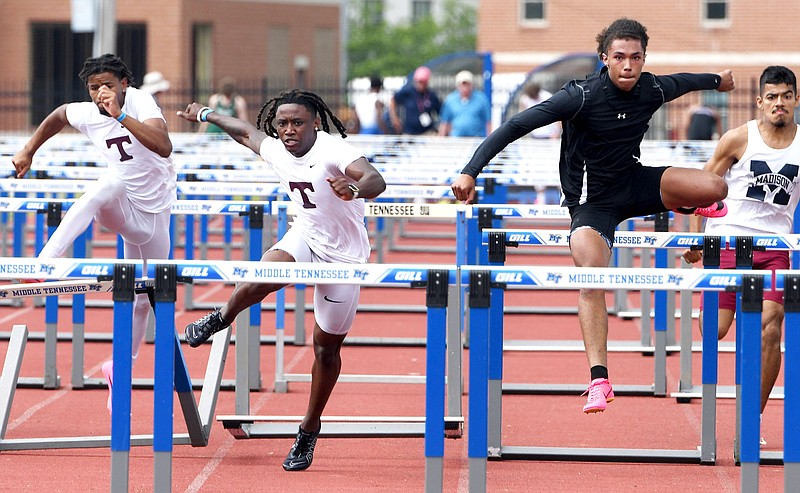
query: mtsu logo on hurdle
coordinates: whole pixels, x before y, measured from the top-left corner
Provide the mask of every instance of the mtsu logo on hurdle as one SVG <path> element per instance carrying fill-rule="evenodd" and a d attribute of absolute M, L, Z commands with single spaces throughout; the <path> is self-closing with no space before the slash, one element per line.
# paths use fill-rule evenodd
<path fill-rule="evenodd" d="M 649 235 L 642 235 L 639 233 L 634 234 L 615 233 L 614 246 L 629 245 L 633 245 L 652 246 L 656 245 L 657 239 L 655 236 Z"/>
<path fill-rule="evenodd" d="M 210 211 L 211 207 L 207 204 L 203 203 L 194 203 L 187 201 L 183 201 L 173 204 L 171 209 L 173 213 L 177 213 L 182 212 L 186 213 L 195 212 L 203 212 Z"/>

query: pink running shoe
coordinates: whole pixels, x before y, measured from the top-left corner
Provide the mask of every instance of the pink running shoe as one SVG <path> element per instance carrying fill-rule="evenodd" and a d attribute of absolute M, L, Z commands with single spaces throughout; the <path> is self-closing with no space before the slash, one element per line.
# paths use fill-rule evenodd
<path fill-rule="evenodd" d="M 113 376 L 113 361 L 109 360 L 102 364 L 101 370 L 108 384 L 109 393 L 107 403 L 107 408 L 110 415 L 112 411 L 112 398 Z"/>
<path fill-rule="evenodd" d="M 701 207 L 689 208 L 683 207 L 674 209 L 674 211 L 682 214 L 702 216 L 700 217 L 717 218 L 727 216 L 728 210 L 727 205 L 722 201 L 718 201 L 707 207 Z"/>
<path fill-rule="evenodd" d="M 588 395 L 587 402 L 583 408 L 584 413 L 592 413 L 603 412 L 606 408 L 606 404 L 614 400 L 614 392 L 608 379 L 602 378 L 599 378 L 592 380 L 587 390 L 582 395 Z"/>
<path fill-rule="evenodd" d="M 724 217 L 728 212 L 728 208 L 724 201 L 719 201 L 707 207 L 701 208 L 699 207 L 695 209 L 694 214 L 698 216 L 714 218 Z"/>

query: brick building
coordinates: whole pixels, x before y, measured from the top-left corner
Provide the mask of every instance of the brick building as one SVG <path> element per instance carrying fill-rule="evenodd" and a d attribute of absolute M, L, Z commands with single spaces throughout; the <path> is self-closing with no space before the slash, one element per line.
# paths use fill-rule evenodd
<path fill-rule="evenodd" d="M 794 28 L 791 20 L 797 5 L 796 0 L 765 0 L 761 3 L 729 0 L 618 0 L 612 3 L 575 0 L 481 0 L 478 11 L 478 51 L 493 52 L 496 73 L 525 72 L 570 53 L 596 51 L 595 35 L 616 18 L 627 17 L 637 19 L 647 27 L 650 38 L 645 69 L 654 73 L 663 74 L 683 71 L 702 72 L 717 72 L 729 68 L 733 70 L 738 90 L 717 99 L 716 104 L 728 110 L 727 127 L 738 125 L 752 117 L 755 97 L 753 84 L 766 66 L 776 64 L 788 66 L 800 75 L 800 31 Z"/>
<path fill-rule="evenodd" d="M 161 71 L 173 88 L 159 99 L 172 130 L 189 130 L 186 125 L 173 116 L 174 110 L 192 99 L 205 100 L 221 77 L 233 76 L 241 87 L 252 88 L 246 96 L 254 113 L 274 91 L 297 85 L 313 88 L 327 86 L 339 87 L 341 83 L 341 0 L 116 0 L 117 52 L 130 65 L 139 85 L 146 71 Z M 92 33 L 72 33 L 70 1 L 34 0 L 10 0 L 3 3 L 4 11 L 0 19 L 0 65 L 3 69 L 0 73 L 0 131 L 27 131 L 59 103 L 87 97 L 76 76 L 85 58 L 92 55 Z"/>
<path fill-rule="evenodd" d="M 189 124 L 174 118 L 173 111 L 190 100 L 205 100 L 223 76 L 235 77 L 254 113 L 266 99 L 285 87 L 302 86 L 319 92 L 333 106 L 343 105 L 343 19 L 349 0 L 115 0 L 118 20 L 117 51 L 130 65 L 139 83 L 147 71 L 158 70 L 172 83 L 172 89 L 159 99 L 173 131 L 190 130 Z M 610 7 L 602 3 L 571 0 L 459 0 L 478 6 L 478 52 L 491 52 L 497 74 L 524 73 L 567 54 L 595 51 L 595 34 L 616 17 L 627 16 L 643 21 L 651 35 L 646 69 L 655 73 L 734 69 L 738 90 L 717 98 L 713 102 L 722 108 L 728 128 L 753 116 L 754 81 L 767 64 L 783 64 L 800 72 L 800 32 L 781 23 L 782 15 L 791 18 L 796 0 L 765 0 L 759 3 L 729 0 L 619 0 Z M 71 2 L 46 0 L 10 0 L 3 2 L 4 14 L 0 19 L 0 67 L 0 131 L 28 131 L 58 103 L 86 97 L 76 75 L 83 61 L 92 52 L 92 35 L 70 32 Z M 385 3 L 384 15 L 403 18 L 435 11 L 441 0 L 362 0 Z M 677 116 L 665 117 L 664 131 L 655 138 L 669 137 Z M 686 106 L 702 96 L 692 94 L 679 102 Z"/>

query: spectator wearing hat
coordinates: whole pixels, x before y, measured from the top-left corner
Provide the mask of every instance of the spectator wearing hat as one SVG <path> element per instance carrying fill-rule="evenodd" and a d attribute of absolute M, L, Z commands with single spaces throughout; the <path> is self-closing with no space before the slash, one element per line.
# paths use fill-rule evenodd
<path fill-rule="evenodd" d="M 166 92 L 171 86 L 169 81 L 165 79 L 162 73 L 158 71 L 153 71 L 145 74 L 143 78 L 143 82 L 140 89 L 150 93 L 158 104 L 158 96 L 162 93 Z"/>
<path fill-rule="evenodd" d="M 411 135 L 436 134 L 437 119 L 441 108 L 441 103 L 437 95 L 428 89 L 431 71 L 428 67 L 420 66 L 414 72 L 411 83 L 408 83 L 395 93 L 390 102 L 390 117 L 393 125 L 398 133 Z"/>
<path fill-rule="evenodd" d="M 491 109 L 488 97 L 481 91 L 474 91 L 474 76 L 470 71 L 464 70 L 456 74 L 456 89 L 447 96 L 442 107 L 441 120 L 439 131 L 439 136 L 474 137 L 485 137 L 491 131 Z"/>

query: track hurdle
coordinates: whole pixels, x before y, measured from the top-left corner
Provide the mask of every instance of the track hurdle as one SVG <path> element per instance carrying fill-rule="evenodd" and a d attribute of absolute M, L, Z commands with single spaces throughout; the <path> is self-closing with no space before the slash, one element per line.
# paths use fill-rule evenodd
<path fill-rule="evenodd" d="M 250 222 L 248 241 L 250 248 L 250 260 L 255 260 L 261 256 L 261 230 L 259 226 L 263 225 L 263 208 L 268 206 L 271 213 L 273 205 L 279 207 L 286 203 L 276 202 L 197 201 L 178 201 L 173 207 L 172 213 L 176 215 L 212 214 L 235 215 L 247 215 Z M 374 217 L 404 215 L 410 217 L 429 217 L 433 214 L 451 218 L 463 207 L 449 204 L 421 204 L 389 205 L 369 204 L 370 208 L 375 207 Z M 51 199 L 32 201 L 28 199 L 9 199 L 3 202 L 8 208 L 16 210 L 34 210 L 39 212 L 53 203 L 63 205 L 67 208 L 71 205 L 72 201 Z M 61 183 L 57 180 L 50 183 L 32 180 L 20 189 L 28 193 L 34 190 L 55 190 L 62 186 L 72 191 L 78 191 L 89 185 L 78 180 Z M 77 368 L 74 364 L 82 362 L 82 357 L 74 357 L 73 362 L 73 386 L 84 388 L 104 387 L 106 383 L 99 379 L 92 379 L 84 377 L 82 363 Z M 296 317 L 301 323 L 295 326 L 295 342 L 305 340 L 302 319 L 304 308 L 301 303 L 295 305 Z M 258 347 L 251 346 L 253 363 L 252 367 L 256 373 L 250 381 L 256 387 L 251 390 L 260 389 L 258 370 Z M 150 388 L 154 383 L 149 379 L 137 379 L 133 384 L 138 388 Z M 193 255 L 193 234 L 187 236 L 186 245 L 186 259 Z M 251 324 L 255 332 L 260 325 L 260 315 L 254 315 L 251 310 Z M 83 341 L 73 337 L 73 350 L 82 348 Z M 348 343 L 370 344 L 375 342 L 355 338 Z M 186 300 L 191 300 L 192 286 L 188 284 Z M 380 344 L 398 343 L 398 341 L 380 340 Z M 15 189 L 19 188 L 19 183 L 12 183 L 7 186 Z M 82 318 L 81 314 L 73 311 L 74 318 Z M 415 340 L 414 345 L 422 344 L 424 340 Z M 74 327 L 77 333 L 79 323 L 76 319 Z M 195 388 L 201 387 L 202 382 L 195 382 Z M 56 335 L 50 338 L 55 345 Z M 55 320 L 51 325 L 55 331 Z M 82 304 L 76 309 L 83 310 Z M 387 309 L 382 305 L 381 310 Z M 92 334 L 87 335 L 92 338 Z"/>
<path fill-rule="evenodd" d="M 656 298 L 654 331 L 655 335 L 655 344 L 647 347 L 641 342 L 608 341 L 608 352 L 633 352 L 652 353 L 654 357 L 654 384 L 646 386 L 628 385 L 617 385 L 614 392 L 620 395 L 644 395 L 667 396 L 666 356 L 669 350 L 667 333 L 668 317 L 675 312 L 669 309 L 666 302 L 666 296 Z M 488 246 L 489 261 L 495 265 L 502 265 L 506 259 L 506 247 L 533 246 L 568 246 L 568 232 L 563 230 L 484 229 L 482 233 L 482 243 Z M 615 233 L 614 248 L 654 248 L 659 250 L 674 249 L 684 249 L 690 246 L 703 246 L 703 236 L 698 234 L 679 234 L 664 232 L 636 232 L 620 231 Z M 579 341 L 500 341 L 505 351 L 584 351 L 583 343 Z M 510 393 L 545 393 L 552 394 L 563 393 L 570 394 L 579 393 L 586 389 L 584 384 L 565 385 L 561 384 L 540 385 L 526 384 L 505 384 L 503 390 Z M 643 319 L 641 324 L 642 340 L 650 340 L 649 327 Z"/>
<path fill-rule="evenodd" d="M 733 395 L 736 399 L 736 434 L 734 444 L 734 461 L 740 465 L 741 451 L 745 438 L 741 434 L 745 417 L 743 408 L 745 401 L 743 394 L 743 387 L 745 378 L 751 378 L 747 371 L 754 371 L 753 367 L 746 371 L 744 349 L 745 337 L 751 337 L 750 343 L 760 342 L 760 331 L 758 340 L 751 334 L 747 334 L 741 327 L 742 320 L 749 315 L 745 313 L 747 302 L 743 292 L 742 296 L 737 296 L 736 323 L 736 334 L 735 383 Z M 780 250 L 785 251 L 800 250 L 800 235 L 757 235 L 753 236 L 728 236 L 728 247 L 736 251 L 736 269 L 745 269 L 752 268 L 753 262 L 753 251 L 758 250 Z M 783 464 L 783 454 L 770 451 L 761 451 L 758 455 L 760 464 Z M 774 386 L 770 394 L 769 399 L 783 399 L 785 394 L 785 387 Z M 783 277 L 775 275 L 779 290 L 783 287 Z M 789 325 L 785 322 L 787 337 L 789 330 Z M 756 370 L 760 376 L 760 366 Z M 756 391 L 760 393 L 760 386 Z M 751 307 L 754 301 L 750 300 Z M 760 362 L 760 350 L 758 354 Z M 784 297 L 788 296 L 785 291 Z"/>
<path fill-rule="evenodd" d="M 290 203 L 274 201 L 261 202 L 255 201 L 208 201 L 178 200 L 172 209 L 173 215 L 187 216 L 185 249 L 187 261 L 194 259 L 194 223 L 188 217 L 196 215 L 248 216 L 249 233 L 246 237 L 250 252 L 250 260 L 257 260 L 261 254 L 262 238 L 256 234 L 259 230 L 263 231 L 263 214 L 273 215 L 275 210 L 284 205 L 291 211 Z M 392 217 L 455 217 L 458 206 L 447 204 L 378 204 L 368 203 L 367 217 L 374 217 L 379 220 Z M 269 195 L 279 190 L 278 184 L 228 183 L 207 183 L 181 182 L 178 190 L 183 194 L 191 195 L 206 194 L 215 195 L 239 193 Z M 94 181 L 82 180 L 0 180 L 0 189 L 14 193 L 42 193 L 66 190 L 71 193 L 81 193 Z M 59 204 L 66 210 L 73 202 L 69 200 L 59 199 L 37 199 L 11 198 L 0 201 L 2 209 L 14 212 L 27 211 L 43 213 L 53 204 Z M 184 301 L 186 310 L 213 307 L 192 302 L 192 285 L 186 285 Z M 400 197 L 407 197 L 416 192 L 417 187 L 396 186 L 385 192 Z M 447 187 L 427 187 L 422 191 L 432 196 L 440 196 Z M 302 327 L 295 327 L 297 339 L 302 343 L 305 339 Z M 416 310 L 421 307 L 402 306 L 398 310 Z M 385 312 L 386 308 L 365 306 L 364 310 L 377 309 Z M 258 206 L 262 207 L 261 216 L 252 212 Z M 276 309 L 265 302 L 261 308 Z M 383 249 L 379 244 L 377 248 L 379 258 Z M 205 247 L 202 241 L 200 247 L 202 252 Z M 379 242 L 381 234 L 375 237 Z M 253 325 L 259 325 L 254 318 Z M 253 254 L 254 248 L 260 250 Z M 295 310 L 303 308 L 295 306 Z M 265 342 L 270 342 L 268 337 Z"/>
<path fill-rule="evenodd" d="M 162 376 L 157 382 L 154 410 L 154 435 L 131 435 L 131 352 L 130 327 L 135 289 L 142 275 L 143 262 L 129 263 L 122 261 L 87 261 L 83 259 L 22 260 L 0 258 L 0 265 L 7 266 L 11 261 L 18 265 L 19 277 L 70 278 L 100 274 L 101 281 L 82 280 L 20 285 L 19 289 L 13 288 L 0 290 L 0 296 L 28 296 L 63 294 L 78 292 L 114 292 L 114 390 L 112 397 L 111 436 L 6 439 L 5 434 L 27 337 L 26 326 L 14 326 L 0 385 L 0 450 L 20 450 L 111 447 L 111 491 L 128 491 L 129 455 L 131 446 L 153 445 L 155 457 L 155 491 L 171 491 L 171 453 L 173 444 L 189 444 L 196 447 L 207 446 L 230 336 L 230 330 L 220 332 L 212 347 L 199 404 L 195 401 L 186 364 L 174 326 L 175 281 L 174 269 L 154 269 L 157 324 L 156 374 Z M 173 385 L 178 394 L 188 434 L 173 434 L 172 399 Z"/>
<path fill-rule="evenodd" d="M 463 415 L 461 397 L 463 393 L 462 379 L 463 353 L 463 341 L 462 337 L 463 319 L 463 311 L 455 307 L 462 307 L 463 291 L 459 281 L 448 287 L 448 303 L 451 309 L 447 310 L 447 374 L 460 376 L 447 380 L 448 418 L 459 419 Z M 418 204 L 393 205 L 391 209 L 369 210 L 381 206 L 368 203 L 368 214 L 401 214 L 408 217 L 425 217 L 431 214 L 439 214 L 443 216 L 456 215 L 456 225 L 457 245 L 464 245 L 466 236 L 466 209 L 461 206 L 434 204 L 430 206 Z M 283 333 L 283 295 L 284 290 L 280 290 L 276 295 L 276 335 L 275 340 L 276 362 L 274 382 L 275 392 L 286 392 L 290 382 L 310 382 L 311 374 L 294 374 L 286 373 L 284 368 L 285 340 Z M 425 377 L 405 375 L 360 375 L 344 374 L 339 376 L 339 382 L 382 383 L 425 383 Z M 424 346 L 427 338 L 387 338 L 353 337 L 345 340 L 345 345 L 375 345 Z M 304 334 L 304 288 L 297 290 L 295 306 L 295 342 L 299 334 Z M 455 254 L 456 269 L 465 263 L 465 248 L 457 248 Z M 279 238 L 284 233 L 286 224 L 283 206 L 279 206 Z M 448 436 L 455 437 L 461 436 L 461 427 L 448 424 Z"/>
<path fill-rule="evenodd" d="M 480 235 L 484 229 L 527 230 L 536 228 L 523 228 L 506 225 L 501 227 L 501 223 L 538 223 L 546 225 L 542 229 L 549 229 L 550 224 L 556 221 L 562 221 L 565 227 L 561 234 L 568 234 L 568 227 L 570 219 L 567 208 L 556 205 L 518 205 L 512 204 L 496 205 L 476 205 L 472 217 L 478 217 L 478 225 L 470 227 L 470 237 L 478 234 L 477 240 L 470 240 L 470 258 L 480 259 L 472 263 L 486 265 L 485 253 L 473 253 L 481 244 Z M 650 325 L 651 315 L 649 293 L 642 292 L 641 311 L 627 310 L 627 292 L 620 290 L 615 292 L 614 306 L 608 312 L 622 318 L 640 317 L 645 325 Z M 668 218 L 666 214 L 631 219 L 626 221 L 622 227 L 632 228 L 636 221 L 654 221 L 656 233 L 667 232 Z M 614 251 L 612 258 L 617 267 L 632 267 L 632 257 L 629 248 L 621 251 Z M 666 293 L 657 292 L 655 297 L 658 304 L 666 304 L 668 310 L 675 311 L 674 301 L 665 297 Z M 642 251 L 642 267 L 650 267 L 649 249 L 655 247 L 647 244 L 639 244 Z M 662 249 L 656 248 L 656 267 L 668 266 L 668 262 Z M 667 321 L 667 333 L 670 344 L 674 345 L 674 321 L 671 316 Z M 553 244 L 549 246 L 562 248 L 564 254 L 568 254 L 568 243 L 565 236 L 564 244 Z M 641 346 L 652 345 L 648 334 L 643 332 Z M 635 235 L 647 233 L 618 230 L 616 234 L 632 233 Z M 535 313 L 552 313 L 549 311 L 541 311 L 537 308 Z M 567 313 L 577 313 L 574 308 Z M 663 295 L 665 299 L 658 299 Z"/>
<path fill-rule="evenodd" d="M 737 401 L 737 432 L 741 456 L 741 483 L 740 487 L 742 492 L 758 492 L 758 467 L 760 460 L 759 425 L 761 378 L 761 315 L 763 299 L 763 277 L 744 276 L 740 300 L 741 308 L 737 332 L 743 332 L 741 339 L 742 344 L 737 346 L 737 355 L 740 355 L 741 368 L 747 372 L 742 371 L 740 397 Z"/>
<path fill-rule="evenodd" d="M 552 447 L 510 447 L 501 445 L 500 421 L 496 416 L 501 416 L 502 356 L 502 345 L 493 343 L 502 331 L 502 318 L 494 307 L 493 289 L 502 287 L 528 289 L 579 289 L 589 287 L 597 289 L 642 289 L 718 291 L 743 287 L 743 275 L 761 276 L 767 285 L 770 279 L 768 271 L 693 270 L 669 269 L 625 269 L 558 267 L 486 267 L 470 266 L 463 269 L 470 282 L 470 314 L 473 332 L 470 354 L 470 377 L 468 448 L 470 472 L 470 491 L 486 491 L 486 458 L 501 459 L 577 460 L 628 462 L 673 462 L 702 463 L 705 446 L 715 447 L 715 443 L 706 443 L 706 434 L 702 433 L 700 449 L 676 450 L 642 449 L 603 449 Z M 760 311 L 751 323 L 760 325 Z M 716 343 L 716 334 L 712 331 L 709 337 Z M 704 399 L 703 407 L 709 403 Z"/>
<path fill-rule="evenodd" d="M 295 320 L 294 345 L 301 345 L 305 343 L 304 315 L 306 310 L 304 285 L 296 285 L 296 296 L 294 304 L 286 304 L 283 295 L 283 290 L 276 292 L 276 303 L 261 302 L 262 309 L 275 308 L 278 328 L 275 338 L 277 357 L 276 365 L 275 386 L 277 391 L 285 391 L 289 381 L 308 381 L 310 377 L 306 375 L 288 375 L 283 372 L 282 357 L 285 343 L 292 340 L 282 335 L 285 309 L 294 310 Z M 386 203 L 366 202 L 365 217 L 384 218 L 399 217 L 424 219 L 431 217 L 454 218 L 458 235 L 465 236 L 466 219 L 459 219 L 459 215 L 465 217 L 467 210 L 464 206 L 452 204 L 432 204 Z M 345 345 L 378 345 L 421 346 L 425 344 L 425 338 L 395 338 L 387 337 L 375 338 L 354 336 L 345 341 Z M 278 238 L 287 227 L 287 215 L 293 214 L 293 205 L 289 202 L 272 202 L 268 211 L 273 214 L 278 210 Z M 385 305 L 360 305 L 358 311 L 405 312 L 423 312 L 425 308 L 412 305 Z M 460 317 L 451 309 L 448 320 L 448 340 L 456 341 L 460 340 Z M 342 375 L 339 381 L 385 381 L 385 377 L 373 377 L 353 375 Z M 421 383 L 425 380 L 420 377 L 405 377 L 397 379 L 405 382 Z M 455 252 L 457 266 L 463 263 L 463 248 L 458 248 Z M 460 368 L 460 358 L 456 359 L 455 350 L 451 350 L 449 361 Z M 269 336 L 261 336 L 261 342 L 271 342 Z M 457 292 L 451 293 L 454 305 Z M 243 323 L 236 323 L 239 328 L 243 328 Z M 448 387 L 451 394 L 457 391 Z M 461 347 L 454 343 L 451 347 Z"/>
<path fill-rule="evenodd" d="M 741 310 L 736 313 L 741 317 L 744 328 L 741 342 L 736 352 L 740 353 L 740 365 L 736 370 L 741 373 L 741 386 L 737 395 L 737 436 L 741 469 L 741 492 L 746 493 L 757 493 L 759 489 L 759 465 L 765 463 L 765 452 L 761 451 L 759 443 L 760 428 L 761 356 L 761 340 L 760 319 L 756 330 L 754 322 L 747 323 L 761 309 L 764 288 L 759 279 L 752 279 L 741 292 Z M 791 270 L 777 270 L 776 275 L 776 289 L 783 290 L 786 328 L 785 340 L 784 397 L 784 451 L 770 454 L 771 463 L 784 464 L 784 492 L 796 491 L 800 475 L 800 414 L 797 410 L 800 403 L 800 391 L 795 378 L 800 368 L 800 301 L 800 275 Z M 737 325 L 737 330 L 743 329 Z"/>
<path fill-rule="evenodd" d="M 28 331 L 26 325 L 14 325 L 12 329 L 2 371 L 0 374 L 0 441 L 5 435 L 10 414 L 11 404 L 13 401 L 22 362 L 22 357 L 27 341 Z"/>
<path fill-rule="evenodd" d="M 179 193 L 189 196 L 243 195 L 252 197 L 275 196 L 284 193 L 282 186 L 278 183 L 256 184 L 252 183 L 224 182 L 179 182 L 178 189 Z M 381 201 L 388 200 L 408 200 L 412 199 L 437 200 L 451 195 L 450 187 L 446 186 L 430 185 L 422 186 L 389 184 L 381 195 Z M 385 233 L 382 216 L 375 216 L 379 218 L 376 223 L 375 240 L 375 249 L 378 262 L 383 262 Z"/>
<path fill-rule="evenodd" d="M 424 436 L 426 460 L 426 491 L 441 491 L 443 476 L 443 454 L 446 424 L 461 426 L 464 418 L 448 420 L 445 416 L 445 322 L 449 285 L 455 281 L 455 271 L 449 267 L 425 266 L 398 264 L 330 264 L 308 263 L 220 262 L 208 263 L 168 260 L 153 260 L 148 268 L 155 266 L 156 270 L 174 268 L 177 276 L 192 277 L 211 282 L 255 282 L 279 284 L 336 284 L 383 285 L 395 287 L 426 287 L 426 301 L 428 308 L 427 325 L 425 418 L 353 418 L 338 424 L 327 419 L 320 436 L 356 437 L 361 436 Z M 240 372 L 237 364 L 236 415 L 216 418 L 237 438 L 289 437 L 296 435 L 296 424 L 301 418 L 293 417 L 295 427 L 286 424 L 285 419 L 278 423 L 265 423 L 270 418 L 249 416 L 249 372 Z M 237 345 L 237 359 L 248 354 L 246 349 L 239 351 L 238 345 L 250 343 L 248 334 L 238 334 Z M 158 316 L 172 321 L 174 332 L 174 315 L 159 311 Z"/>
<path fill-rule="evenodd" d="M 365 217 L 390 217 L 395 216 L 427 218 L 432 216 L 445 217 L 456 217 L 465 213 L 465 207 L 451 204 L 380 204 L 368 202 Z M 284 315 L 287 308 L 283 289 L 276 293 L 274 307 L 276 314 L 276 334 L 274 338 L 276 353 L 275 390 L 279 392 L 285 392 L 290 381 L 301 382 L 310 381 L 310 374 L 285 374 L 283 367 L 284 344 L 288 339 L 283 335 Z M 448 314 L 448 341 L 457 341 L 449 345 L 448 364 L 454 374 L 461 375 L 461 329 L 459 315 L 452 309 Z M 294 345 L 305 344 L 305 285 L 295 285 L 297 294 L 294 305 L 295 322 Z M 425 344 L 425 338 L 384 338 L 352 337 L 344 343 L 348 345 L 385 345 L 420 346 Z M 361 382 L 416 383 L 424 383 L 424 377 L 417 376 L 389 375 L 376 376 L 366 375 L 340 375 L 340 381 Z M 274 214 L 276 208 L 278 212 L 278 235 L 281 236 L 287 225 L 287 215 L 293 206 L 290 202 L 272 202 L 266 212 Z M 457 409 L 457 416 L 461 416 L 461 381 L 452 380 L 448 382 L 448 401 L 451 405 L 450 409 Z M 240 315 L 237 321 L 238 335 L 248 329 L 254 341 L 259 333 L 260 319 L 254 321 L 252 313 L 257 307 L 251 307 L 250 321 Z M 260 388 L 258 372 L 258 345 L 250 344 L 250 362 L 246 366 L 253 372 L 257 372 L 249 379 L 252 391 Z M 416 306 L 367 305 L 358 307 L 360 311 L 419 311 Z M 456 306 L 458 292 L 451 286 L 451 305 Z M 261 256 L 259 243 L 258 252 L 251 252 L 251 260 L 257 260 Z M 271 336 L 260 336 L 260 342 L 270 342 Z M 456 221 L 463 233 L 464 219 Z M 463 263 L 463 259 L 458 261 L 460 249 L 456 253 L 456 261 Z M 237 368 L 244 360 L 237 357 Z M 269 307 L 269 303 L 261 303 L 262 308 Z M 454 434 L 459 431 L 448 430 Z M 192 209 L 197 210 L 199 205 Z"/>
<path fill-rule="evenodd" d="M 484 204 L 474 205 L 470 218 L 477 218 L 477 222 L 472 222 L 469 228 L 468 247 L 468 256 L 470 263 L 483 265 L 487 264 L 486 253 L 481 244 L 486 242 L 482 237 L 482 231 L 496 229 L 501 230 L 526 232 L 534 228 L 501 227 L 501 223 L 522 222 L 550 225 L 554 222 L 563 222 L 565 226 L 569 224 L 569 214 L 567 209 L 558 205 Z M 650 314 L 649 306 L 643 306 L 640 314 L 625 309 L 627 302 L 624 292 L 616 291 L 615 296 L 615 302 L 614 307 L 609 309 L 609 314 L 623 316 L 623 309 L 625 317 L 640 316 L 645 320 L 649 320 Z M 575 307 L 504 307 L 506 313 L 564 313 L 573 314 L 578 312 Z M 562 234 L 563 242 L 544 245 L 552 247 L 559 247 L 568 254 L 568 244 L 567 239 L 568 229 L 563 229 L 553 234 Z M 621 258 L 619 267 L 630 267 L 631 261 Z M 635 235 L 640 234 L 644 235 L 649 233 L 630 232 L 618 231 L 618 234 L 631 233 Z M 651 246 L 643 243 L 639 248 L 646 248 Z M 642 345 L 649 345 L 649 341 L 642 340 Z M 550 230 L 546 227 L 541 229 Z"/>
<path fill-rule="evenodd" d="M 57 299 L 51 295 L 72 294 L 80 296 L 84 293 L 101 290 L 102 286 L 96 283 L 84 283 L 61 285 L 57 283 L 8 285 L 0 286 L 0 298 L 11 300 L 15 299 L 48 297 L 45 309 L 45 331 L 42 337 L 45 343 L 45 358 L 44 373 L 42 378 L 33 377 L 18 379 L 14 383 L 22 386 L 55 389 L 60 387 L 60 377 L 57 372 L 56 362 L 57 358 Z M 13 258 L 3 258 L 0 267 L 0 278 L 27 279 L 50 279 L 95 277 L 108 269 L 108 264 L 85 261 L 83 265 L 75 267 L 59 276 L 52 277 L 56 267 L 50 262 L 40 265 L 36 261 L 32 264 L 23 259 Z M 73 355 L 79 356 L 82 368 L 82 340 L 80 347 L 73 347 Z M 77 319 L 76 324 L 83 321 Z"/>
<path fill-rule="evenodd" d="M 72 373 L 71 384 L 73 388 L 106 388 L 106 381 L 102 378 L 91 378 L 84 375 L 83 357 L 85 340 L 111 342 L 111 334 L 99 333 L 86 333 L 84 329 L 85 307 L 82 293 L 92 291 L 76 291 L 71 303 L 67 301 L 58 302 L 56 297 L 46 298 L 46 328 L 44 333 L 36 332 L 30 333 L 29 340 L 44 339 L 47 348 L 44 378 L 21 378 L 17 384 L 24 386 L 42 386 L 46 388 L 59 388 L 60 380 L 56 372 L 56 340 L 70 340 L 72 344 Z M 172 212 L 174 216 L 199 214 L 233 216 L 246 216 L 248 220 L 248 233 L 246 237 L 249 250 L 244 249 L 252 261 L 261 257 L 261 238 L 264 208 L 269 206 L 270 202 L 214 201 L 198 201 L 180 200 L 173 205 Z M 75 200 L 69 199 L 48 199 L 2 198 L 0 202 L 0 210 L 15 212 L 51 213 L 57 213 L 59 218 L 61 210 L 68 210 Z M 73 332 L 56 332 L 58 317 L 57 305 L 72 305 Z M 74 243 L 74 252 L 79 258 L 85 251 L 86 237 L 83 233 Z M 153 379 L 142 379 L 138 378 L 133 381 L 134 388 L 152 388 L 154 384 Z M 187 237 L 186 256 L 192 258 L 194 245 L 193 239 Z M 192 383 L 194 388 L 199 389 L 204 385 L 200 379 Z M 188 299 L 192 294 L 192 285 L 186 285 Z M 110 303 L 97 302 L 92 305 L 111 307 Z M 111 286 L 101 285 L 86 287 L 91 290 Z M 137 286 L 138 292 L 144 292 L 148 286 Z M 232 389 L 234 384 L 226 381 L 223 386 Z M 12 296 L 8 299 L 21 300 L 24 296 Z M 258 352 L 254 351 L 253 359 L 258 362 Z M 48 279 L 47 275 L 41 275 L 36 278 Z M 253 325 L 260 325 L 260 321 L 255 321 Z M 261 377 L 257 377 L 252 381 L 257 382 Z M 4 276 L 0 268 L 0 279 Z M 44 186 L 45 181 L 36 186 Z M 35 296 L 41 298 L 45 294 Z M 254 368 L 258 369 L 257 363 Z"/>
<path fill-rule="evenodd" d="M 499 221 L 509 220 L 542 221 L 549 223 L 556 221 L 569 221 L 569 214 L 566 208 L 556 205 L 487 204 L 479 204 L 471 207 L 467 232 L 467 264 L 476 265 L 486 265 L 488 261 L 488 252 L 482 245 L 481 231 L 499 227 Z M 543 314 L 576 314 L 578 310 L 574 307 L 535 306 L 533 307 L 503 307 L 504 313 Z"/>
<path fill-rule="evenodd" d="M 754 250 L 771 250 L 800 251 L 800 235 L 796 234 L 779 235 L 771 234 L 767 235 L 741 236 L 727 236 L 722 238 L 722 248 L 739 249 L 747 244 L 751 245 L 750 248 L 743 248 L 741 252 L 737 252 L 737 261 L 741 268 L 748 269 L 752 266 L 752 254 Z M 701 388 L 691 384 L 691 366 L 685 366 L 682 360 L 681 369 L 682 367 L 681 385 L 679 391 L 671 393 L 671 397 L 675 397 L 682 403 L 701 396 Z M 740 371 L 738 369 L 740 362 L 737 354 L 737 363 L 736 381 L 734 386 L 719 386 L 717 393 L 717 398 L 729 399 L 738 396 Z M 741 343 L 739 338 L 740 332 L 737 324 L 736 337 L 736 342 L 723 346 L 724 342 L 720 342 L 720 350 L 730 348 L 733 352 Z M 687 339 L 681 338 L 681 355 L 688 354 L 692 350 L 691 338 Z M 775 385 L 769 399 L 779 400 L 784 398 L 784 388 Z M 765 452 L 761 460 L 768 464 L 771 459 L 769 452 Z M 686 330 L 691 334 L 691 325 Z"/>
<path fill-rule="evenodd" d="M 201 197 L 205 202 L 208 197 L 217 198 L 228 198 L 232 196 L 243 196 L 255 198 L 272 198 L 280 196 L 285 193 L 281 185 L 276 181 L 267 183 L 249 182 L 213 182 L 179 181 L 177 185 L 177 192 L 179 196 L 193 197 Z M 0 194 L 16 194 L 20 193 L 51 194 L 58 193 L 81 194 L 94 184 L 95 180 L 79 179 L 47 179 L 43 180 L 27 179 L 22 180 L 6 178 L 0 180 Z M 382 199 L 408 200 L 417 198 L 430 199 L 439 199 L 450 195 L 450 188 L 446 186 L 431 185 L 422 187 L 413 185 L 393 185 L 389 184 L 382 194 Z M 77 176 L 93 176 L 90 171 Z M 383 255 L 383 247 L 377 250 L 379 255 Z M 226 249 L 226 259 L 230 259 L 230 252 Z M 378 241 L 382 241 L 381 235 L 377 235 Z M 225 244 L 224 248 L 228 249 L 231 245 Z"/>

